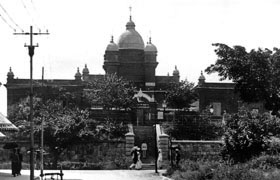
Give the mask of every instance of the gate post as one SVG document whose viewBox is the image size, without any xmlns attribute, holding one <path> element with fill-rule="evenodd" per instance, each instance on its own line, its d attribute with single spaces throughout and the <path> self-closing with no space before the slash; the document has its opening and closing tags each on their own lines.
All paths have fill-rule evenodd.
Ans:
<svg viewBox="0 0 280 180">
<path fill-rule="evenodd" d="M 168 150 L 169 152 L 168 147 L 169 149 L 168 145 L 169 137 L 167 134 L 162 133 L 159 137 L 159 149 L 161 149 L 162 154 L 162 158 L 163 162 L 169 161 L 168 160 Z"/>
<path fill-rule="evenodd" d="M 125 143 L 126 141 L 125 148 L 126 156 L 130 156 L 131 154 L 131 150 L 134 146 L 135 138 L 133 137 L 135 137 L 134 133 L 130 132 L 129 132 L 125 134 Z"/>
</svg>

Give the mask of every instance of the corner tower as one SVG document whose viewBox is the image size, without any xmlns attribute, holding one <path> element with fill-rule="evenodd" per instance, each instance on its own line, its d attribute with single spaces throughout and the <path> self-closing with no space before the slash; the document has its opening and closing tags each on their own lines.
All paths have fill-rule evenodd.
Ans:
<svg viewBox="0 0 280 180">
<path fill-rule="evenodd" d="M 115 43 L 114 42 L 113 36 L 112 35 L 110 43 L 107 46 L 104 57 L 104 62 L 103 69 L 104 69 L 106 74 L 111 74 L 115 73 L 118 74 L 119 70 L 119 68 L 120 64 L 118 58 L 119 60 L 119 49 L 117 44 Z"/>
<path fill-rule="evenodd" d="M 157 49 L 155 45 L 151 43 L 151 38 L 150 36 L 149 40 L 146 45 L 144 50 L 145 56 L 144 67 L 145 65 L 145 86 L 154 87 L 155 85 L 156 78 L 155 77 L 155 70 L 158 64 L 157 59 Z"/>
</svg>

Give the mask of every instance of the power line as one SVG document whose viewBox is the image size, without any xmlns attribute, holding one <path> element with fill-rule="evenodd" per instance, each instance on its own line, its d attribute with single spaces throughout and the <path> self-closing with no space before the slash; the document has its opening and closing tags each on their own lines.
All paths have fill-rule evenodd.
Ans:
<svg viewBox="0 0 280 180">
<path fill-rule="evenodd" d="M 2 20 L 14 31 L 16 31 L 16 29 L 11 26 L 1 14 L 0 15 Z"/>
<path fill-rule="evenodd" d="M 36 22 L 35 22 L 33 17 L 30 13 L 30 12 L 27 7 L 25 3 L 24 4 L 24 0 L 21 0 L 22 4 L 26 11 L 32 22 L 32 25 L 33 23 L 40 32 L 41 30 Z"/>
<path fill-rule="evenodd" d="M 32 5 L 33 10 L 35 14 L 36 15 L 34 16 L 39 18 L 36 20 L 40 21 L 40 16 L 37 10 L 33 1 L 34 0 L 30 0 Z M 46 27 L 42 24 L 41 24 L 45 30 L 46 30 Z"/>
<path fill-rule="evenodd" d="M 0 2 L 0 5 L 1 9 L 5 12 L 8 17 L 16 26 L 17 27 L 23 32 L 24 32 L 24 31 L 13 19 L 6 10 L 1 4 Z"/>
</svg>

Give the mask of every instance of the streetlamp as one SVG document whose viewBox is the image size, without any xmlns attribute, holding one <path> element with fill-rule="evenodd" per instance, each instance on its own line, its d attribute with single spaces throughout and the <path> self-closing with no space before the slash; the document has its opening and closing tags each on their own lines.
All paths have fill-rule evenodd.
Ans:
<svg viewBox="0 0 280 180">
<path fill-rule="evenodd" d="M 214 110 L 213 106 L 211 106 L 210 109 L 210 113 L 213 114 Z"/>
<path fill-rule="evenodd" d="M 212 117 L 214 110 L 213 106 L 211 104 L 210 108 L 209 112 L 210 110 L 210 123 L 212 119 Z"/>
<path fill-rule="evenodd" d="M 155 128 L 155 173 L 158 173 L 157 164 L 158 166 L 157 162 L 158 158 L 158 151 L 157 142 L 158 144 L 157 137 L 157 133 L 156 122 L 157 124 L 156 119 L 158 118 L 154 117 L 154 121 L 155 125 L 154 124 Z"/>
</svg>

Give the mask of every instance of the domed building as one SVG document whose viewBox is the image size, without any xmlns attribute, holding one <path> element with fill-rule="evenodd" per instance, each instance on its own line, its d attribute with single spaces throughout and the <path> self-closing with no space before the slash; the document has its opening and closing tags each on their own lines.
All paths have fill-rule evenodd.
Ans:
<svg viewBox="0 0 280 180">
<path fill-rule="evenodd" d="M 138 88 L 144 90 L 151 90 L 160 89 L 162 83 L 179 82 L 179 72 L 176 68 L 176 73 L 173 73 L 173 76 L 161 76 L 157 77 L 155 74 L 156 68 L 158 64 L 157 59 L 157 49 L 155 45 L 151 41 L 151 36 L 149 40 L 145 46 L 144 42 L 140 34 L 135 30 L 135 24 L 132 20 L 131 15 L 126 25 L 126 30 L 120 35 L 117 45 L 112 39 L 108 45 L 105 52 L 104 59 L 104 63 L 103 67 L 106 74 L 116 73 L 117 75 L 135 83 Z"/>
<path fill-rule="evenodd" d="M 159 108 L 160 107 L 165 97 L 165 88 L 168 83 L 178 83 L 180 78 L 179 70 L 178 70 L 176 65 L 172 75 L 173 76 L 156 76 L 156 70 L 158 63 L 157 56 L 158 50 L 155 44 L 152 43 L 152 39 L 151 36 L 146 44 L 145 44 L 139 32 L 137 32 L 135 23 L 132 21 L 132 17 L 130 16 L 128 21 L 125 26 L 125 30 L 119 37 L 116 43 L 113 36 L 112 36 L 110 41 L 106 47 L 104 57 L 103 69 L 105 70 L 105 75 L 115 73 L 120 77 L 122 77 L 127 80 L 134 83 L 139 92 L 136 92 L 136 96 L 146 99 L 145 102 L 157 102 Z M 90 74 L 90 71 L 86 64 L 80 73 L 79 67 L 73 75 L 73 80 L 54 79 L 50 80 L 44 80 L 44 83 L 50 86 L 62 86 L 74 92 L 81 91 L 83 90 L 85 82 L 89 82 L 98 79 L 103 78 L 104 74 Z M 25 97 L 29 91 L 29 79 L 24 79 L 14 78 L 14 74 L 10 67 L 10 70 L 7 75 L 7 84 L 6 84 L 8 96 L 8 106 L 17 102 L 20 98 Z M 41 89 L 34 84 L 34 86 L 34 91 Z M 37 80 L 35 81 L 39 82 L 42 80 Z"/>
</svg>

